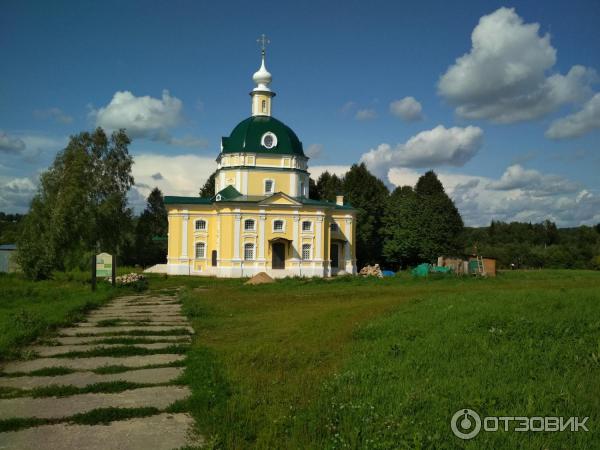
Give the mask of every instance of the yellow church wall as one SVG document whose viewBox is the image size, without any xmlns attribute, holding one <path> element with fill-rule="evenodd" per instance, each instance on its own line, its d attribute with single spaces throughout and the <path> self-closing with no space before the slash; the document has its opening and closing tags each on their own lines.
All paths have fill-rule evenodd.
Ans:
<svg viewBox="0 0 600 450">
<path fill-rule="evenodd" d="M 287 171 L 283 171 L 253 170 L 249 172 L 248 183 L 248 195 L 264 195 L 264 185 L 266 180 L 271 179 L 274 183 L 273 192 L 290 192 L 290 177 L 291 172 Z"/>
</svg>

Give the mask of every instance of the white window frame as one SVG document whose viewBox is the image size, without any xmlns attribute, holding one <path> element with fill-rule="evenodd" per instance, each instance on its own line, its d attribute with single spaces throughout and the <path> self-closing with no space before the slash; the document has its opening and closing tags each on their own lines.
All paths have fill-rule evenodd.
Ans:
<svg viewBox="0 0 600 450">
<path fill-rule="evenodd" d="M 263 186 L 264 194 L 274 194 L 275 192 L 275 181 L 276 180 L 268 178 L 270 179 L 264 179 Z M 268 192 L 266 188 L 267 182 L 271 182 L 271 190 L 269 191 Z"/>
<path fill-rule="evenodd" d="M 202 241 L 196 241 L 194 245 L 194 255 L 195 259 L 199 260 L 203 260 L 206 259 L 207 249 L 207 247 L 206 242 Z M 198 248 L 199 244 L 203 246 L 203 255 L 201 256 L 198 255 Z"/>
<path fill-rule="evenodd" d="M 310 260 L 312 259 L 312 244 L 307 243 L 303 243 L 301 249 L 301 256 L 303 261 Z M 305 257 L 305 251 L 307 247 L 308 249 L 308 258 Z"/>
<path fill-rule="evenodd" d="M 197 232 L 206 232 L 208 229 L 208 222 L 207 220 L 203 218 L 199 218 L 194 221 L 194 231 Z M 199 230 L 198 225 L 200 222 L 204 222 L 204 228 Z"/>
<path fill-rule="evenodd" d="M 265 133 L 264 133 L 262 137 L 261 138 L 261 146 L 269 150 L 276 148 L 278 143 L 277 136 L 273 133 L 269 131 Z M 265 141 L 268 136 L 272 138 L 272 145 L 269 147 L 265 145 Z"/>
<path fill-rule="evenodd" d="M 243 229 L 245 232 L 256 231 L 256 220 L 254 219 L 245 219 L 243 223 Z M 248 228 L 246 224 L 250 222 L 252 222 L 252 228 Z"/>
<path fill-rule="evenodd" d="M 255 244 L 253 243 L 245 243 L 244 246 L 244 261 L 251 261 L 255 260 Z M 248 257 L 248 253 L 249 249 L 251 252 L 250 257 Z"/>
<path fill-rule="evenodd" d="M 313 232 L 313 221 L 309 220 L 302 220 L 301 223 L 301 231 L 304 233 L 309 233 Z M 310 224 L 309 229 L 305 230 L 304 228 L 304 224 L 306 223 Z"/>
<path fill-rule="evenodd" d="M 277 218 L 273 220 L 272 225 L 272 231 L 275 233 L 284 233 L 286 229 L 286 222 L 285 220 L 280 218 Z M 282 224 L 282 228 L 279 230 L 275 228 L 275 222 L 281 222 Z"/>
</svg>

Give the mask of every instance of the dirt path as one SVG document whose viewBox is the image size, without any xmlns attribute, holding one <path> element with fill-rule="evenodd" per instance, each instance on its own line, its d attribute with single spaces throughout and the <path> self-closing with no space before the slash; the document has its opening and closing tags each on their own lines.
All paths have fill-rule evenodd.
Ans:
<svg viewBox="0 0 600 450">
<path fill-rule="evenodd" d="M 120 297 L 90 314 L 85 322 L 60 330 L 55 339 L 39 343 L 29 349 L 32 356 L 29 360 L 10 362 L 3 367 L 0 382 L 0 429 L 10 431 L 0 432 L 0 449 L 23 449 L 42 448 L 47 450 L 86 449 L 146 449 L 161 450 L 201 444 L 202 439 L 192 433 L 193 419 L 186 413 L 177 412 L 176 403 L 189 397 L 189 388 L 176 381 L 183 373 L 184 353 L 193 332 L 174 297 L 158 295 Z"/>
</svg>

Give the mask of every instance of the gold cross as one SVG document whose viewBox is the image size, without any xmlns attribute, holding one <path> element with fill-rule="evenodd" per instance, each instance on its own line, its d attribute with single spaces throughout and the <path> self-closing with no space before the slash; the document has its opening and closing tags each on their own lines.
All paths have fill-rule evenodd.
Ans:
<svg viewBox="0 0 600 450">
<path fill-rule="evenodd" d="M 256 41 L 260 44 L 261 48 L 261 51 L 264 53 L 268 44 L 270 44 L 270 40 L 267 38 L 265 34 L 260 35 L 262 36 Z"/>
</svg>

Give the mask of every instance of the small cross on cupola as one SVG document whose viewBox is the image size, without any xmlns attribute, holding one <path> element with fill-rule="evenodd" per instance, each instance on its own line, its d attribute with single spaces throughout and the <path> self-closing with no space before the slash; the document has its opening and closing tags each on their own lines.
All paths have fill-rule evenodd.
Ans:
<svg viewBox="0 0 600 450">
<path fill-rule="evenodd" d="M 252 115 L 257 116 L 262 115 L 267 116 L 271 116 L 271 100 L 276 94 L 268 87 L 272 80 L 272 76 L 266 68 L 265 63 L 266 47 L 271 41 L 263 34 L 256 40 L 260 44 L 261 52 L 261 65 L 258 71 L 254 73 L 253 80 L 256 86 L 250 94 L 252 97 Z"/>
</svg>

